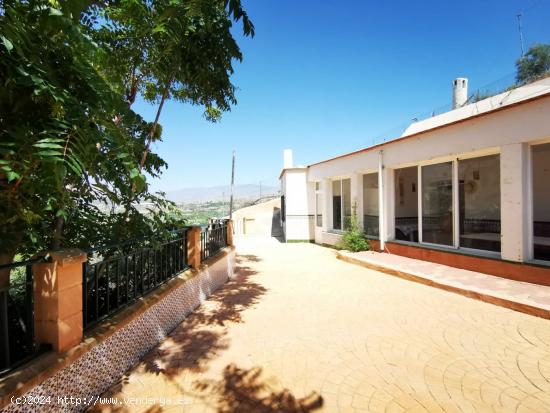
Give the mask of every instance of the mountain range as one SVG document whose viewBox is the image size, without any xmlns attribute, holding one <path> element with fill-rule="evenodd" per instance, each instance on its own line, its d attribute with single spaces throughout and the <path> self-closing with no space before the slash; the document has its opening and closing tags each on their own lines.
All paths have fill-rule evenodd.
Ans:
<svg viewBox="0 0 550 413">
<path fill-rule="evenodd" d="M 221 185 L 210 187 L 195 187 L 183 188 L 176 190 L 166 191 L 166 197 L 174 202 L 185 203 L 193 203 L 200 202 L 229 200 L 230 190 L 230 185 Z M 249 199 L 260 198 L 260 184 L 244 184 L 234 186 L 234 199 Z M 279 188 L 275 186 L 261 185 L 261 197 L 278 193 Z"/>
</svg>

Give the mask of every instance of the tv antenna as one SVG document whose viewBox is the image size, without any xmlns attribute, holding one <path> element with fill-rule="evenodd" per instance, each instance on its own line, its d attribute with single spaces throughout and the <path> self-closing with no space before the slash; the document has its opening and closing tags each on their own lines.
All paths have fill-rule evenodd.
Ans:
<svg viewBox="0 0 550 413">
<path fill-rule="evenodd" d="M 522 18 L 523 14 L 521 11 L 517 13 L 518 27 L 520 41 L 521 49 L 521 57 L 525 56 L 524 55 L 524 45 L 522 29 Z"/>
</svg>

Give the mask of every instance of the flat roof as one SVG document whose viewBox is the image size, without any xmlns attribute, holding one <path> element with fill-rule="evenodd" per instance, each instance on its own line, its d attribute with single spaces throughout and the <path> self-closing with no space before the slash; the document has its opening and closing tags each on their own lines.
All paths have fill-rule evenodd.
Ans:
<svg viewBox="0 0 550 413">
<path fill-rule="evenodd" d="M 550 76 L 540 80 L 527 84 L 479 101 L 421 121 L 412 123 L 400 137 L 364 148 L 359 150 L 347 153 L 308 165 L 308 168 L 313 166 L 370 151 L 442 128 L 446 127 L 517 106 L 523 104 L 531 102 L 550 95 Z"/>
</svg>

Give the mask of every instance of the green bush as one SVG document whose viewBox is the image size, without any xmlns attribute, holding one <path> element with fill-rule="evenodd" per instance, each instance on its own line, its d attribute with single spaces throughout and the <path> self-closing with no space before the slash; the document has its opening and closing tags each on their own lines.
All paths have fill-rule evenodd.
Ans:
<svg viewBox="0 0 550 413">
<path fill-rule="evenodd" d="M 368 240 L 365 236 L 363 232 L 358 223 L 356 211 L 357 205 L 354 203 L 352 216 L 349 219 L 345 224 L 345 230 L 343 234 L 341 242 L 339 245 L 340 248 L 353 252 L 356 252 L 370 250 L 370 244 Z"/>
</svg>

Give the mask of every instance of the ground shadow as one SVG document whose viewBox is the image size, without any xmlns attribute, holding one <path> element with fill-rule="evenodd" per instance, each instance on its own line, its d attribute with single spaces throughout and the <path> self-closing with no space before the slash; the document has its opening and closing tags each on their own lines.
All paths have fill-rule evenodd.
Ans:
<svg viewBox="0 0 550 413">
<path fill-rule="evenodd" d="M 179 326 L 169 334 L 168 338 L 145 356 L 142 361 L 142 367 L 148 372 L 165 376 L 171 380 L 185 370 L 196 372 L 204 371 L 209 361 L 218 356 L 229 344 L 225 327 L 229 323 L 244 323 L 242 316 L 243 311 L 256 305 L 267 290 L 252 278 L 258 273 L 248 264 L 260 262 L 260 258 L 254 255 L 237 256 L 237 267 L 236 276 L 209 297 L 207 301 L 186 318 Z"/>
<path fill-rule="evenodd" d="M 236 273 L 235 277 L 210 296 L 203 304 L 192 313 L 170 333 L 166 339 L 144 356 L 141 362 L 134 369 L 161 376 L 178 385 L 178 377 L 186 371 L 197 372 L 205 371 L 210 361 L 215 358 L 229 346 L 226 327 L 228 323 L 240 323 L 244 322 L 241 312 L 259 303 L 262 296 L 267 292 L 266 288 L 253 279 L 257 272 L 251 265 L 262 260 L 256 255 L 241 255 L 236 258 Z M 132 372 L 130 371 L 101 397 L 114 397 L 122 392 Z M 117 406 L 117 409 L 111 408 L 107 411 L 128 411 L 122 406 Z M 93 411 L 101 411 L 101 407 L 97 406 Z M 185 389 L 181 389 L 181 394 L 185 394 Z"/>
<path fill-rule="evenodd" d="M 272 218 L 271 233 L 271 237 L 275 238 L 277 240 L 282 243 L 285 242 L 284 237 L 284 233 L 283 228 L 281 222 L 281 209 L 278 207 L 274 207 L 273 210 Z"/>
<path fill-rule="evenodd" d="M 303 398 L 296 398 L 288 388 L 278 392 L 273 391 L 262 378 L 262 370 L 259 366 L 251 369 L 243 369 L 231 364 L 224 368 L 222 380 L 216 381 L 195 381 L 195 390 L 212 394 L 217 396 L 216 410 L 220 413 L 306 413 L 315 411 L 323 406 L 323 399 L 321 395 L 315 392 Z"/>
</svg>

